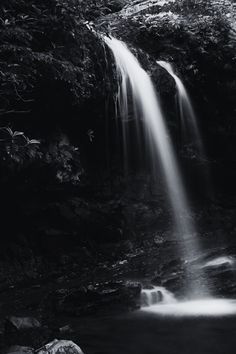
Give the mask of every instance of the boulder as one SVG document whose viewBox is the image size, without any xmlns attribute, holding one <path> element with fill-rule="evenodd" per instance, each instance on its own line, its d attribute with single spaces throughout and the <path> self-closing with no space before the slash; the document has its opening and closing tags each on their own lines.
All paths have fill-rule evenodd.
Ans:
<svg viewBox="0 0 236 354">
<path fill-rule="evenodd" d="M 32 317 L 22 317 L 13 316 L 6 318 L 4 330 L 4 339 L 5 343 L 9 346 L 19 345 L 27 347 L 35 347 L 39 346 L 43 342 L 47 342 L 51 335 L 51 331 L 46 327 L 41 325 L 41 324 L 36 318 Z"/>
<path fill-rule="evenodd" d="M 83 353 L 80 347 L 71 341 L 67 340 L 59 340 L 55 339 L 55 340 L 47 344 L 43 347 L 36 351 L 37 354 L 83 354 Z"/>
<path fill-rule="evenodd" d="M 59 332 L 62 333 L 72 333 L 73 331 L 73 330 L 69 324 L 67 325 L 66 325 L 62 327 L 59 328 Z"/>
<path fill-rule="evenodd" d="M 35 318 L 31 317 L 21 317 L 11 316 L 6 319 L 6 321 L 5 326 L 7 330 L 19 331 L 24 330 L 28 330 L 36 328 L 40 328 L 41 326 L 40 322 Z"/>
</svg>

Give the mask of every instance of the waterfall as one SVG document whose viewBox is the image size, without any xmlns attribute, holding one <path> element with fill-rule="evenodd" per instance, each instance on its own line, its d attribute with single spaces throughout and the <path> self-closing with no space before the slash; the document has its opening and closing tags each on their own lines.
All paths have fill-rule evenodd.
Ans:
<svg viewBox="0 0 236 354">
<path fill-rule="evenodd" d="M 158 304 L 163 304 L 176 303 L 177 301 L 172 293 L 163 287 L 160 287 L 156 286 L 149 289 L 142 289 L 141 296 L 141 307 L 147 307 L 152 306 Z"/>
<path fill-rule="evenodd" d="M 205 159 L 205 153 L 203 144 L 196 117 L 190 98 L 186 89 L 182 81 L 176 74 L 173 67 L 170 63 L 163 61 L 157 61 L 157 64 L 166 70 L 171 76 L 174 80 L 176 84 L 178 97 L 178 102 L 182 129 L 183 139 L 184 144 L 188 143 L 192 144 L 193 147 L 196 151 L 197 157 L 204 161 Z"/>
<path fill-rule="evenodd" d="M 202 296 L 207 293 L 207 287 L 205 283 L 203 271 L 200 267 L 192 268 L 191 264 L 191 260 L 195 257 L 200 254 L 200 249 L 196 234 L 195 226 L 191 216 L 190 209 L 172 144 L 165 122 L 158 98 L 156 94 L 154 86 L 149 76 L 141 66 L 137 59 L 123 42 L 112 37 L 107 37 L 103 36 L 104 40 L 114 55 L 119 81 L 120 81 L 118 99 L 119 109 L 122 121 L 123 131 L 123 137 L 125 145 L 128 138 L 126 127 L 129 119 L 130 109 L 129 101 L 132 100 L 133 106 L 133 119 L 135 119 L 137 130 L 139 126 L 138 120 L 142 120 L 146 130 L 146 134 L 150 148 L 153 153 L 152 160 L 153 165 L 157 165 L 159 159 L 166 187 L 166 192 L 172 209 L 176 232 L 178 232 L 181 255 L 185 262 L 186 266 L 186 276 L 188 284 L 188 296 Z"/>
</svg>

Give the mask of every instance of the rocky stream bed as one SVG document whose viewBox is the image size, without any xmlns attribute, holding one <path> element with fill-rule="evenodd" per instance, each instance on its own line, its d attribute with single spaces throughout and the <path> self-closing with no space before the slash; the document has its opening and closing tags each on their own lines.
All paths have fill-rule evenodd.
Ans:
<svg viewBox="0 0 236 354">
<path fill-rule="evenodd" d="M 40 255 L 38 244 L 31 246 L 29 237 L 23 245 L 17 245 L 20 256 L 17 260 L 2 262 L 0 297 L 1 331 L 1 349 L 15 345 L 21 345 L 36 349 L 55 339 L 71 339 L 85 347 L 90 346 L 88 337 L 89 325 L 93 328 L 95 323 L 110 323 L 109 319 L 123 314 L 134 313 L 140 308 L 140 296 L 141 288 L 156 285 L 165 287 L 181 299 L 183 295 L 185 283 L 185 270 L 188 265 L 185 260 L 176 255 L 178 240 L 168 224 L 168 208 L 159 209 L 155 198 L 146 200 L 133 195 L 129 190 L 129 195 L 124 195 L 117 200 L 92 200 L 73 197 L 56 203 L 47 204 L 46 211 L 59 209 L 61 223 L 70 223 L 71 235 L 55 228 L 51 217 L 49 225 L 37 225 L 42 234 L 43 253 Z M 198 236 L 205 249 L 196 262 L 206 267 L 210 286 L 214 295 L 222 297 L 234 297 L 236 289 L 236 245 L 232 240 L 236 231 L 234 203 L 223 199 L 199 210 L 196 205 L 194 216 L 199 225 Z M 90 242 L 79 239 L 78 231 L 84 229 L 90 234 Z M 217 264 L 210 264 L 211 260 L 225 258 Z M 102 235 L 104 236 L 102 243 L 95 240 Z M 111 215 L 117 215 L 117 209 L 122 217 L 115 218 Z M 111 241 L 108 240 L 111 235 L 116 235 Z M 31 213 L 39 213 L 31 208 Z M 193 263 L 197 260 L 188 260 Z"/>
</svg>

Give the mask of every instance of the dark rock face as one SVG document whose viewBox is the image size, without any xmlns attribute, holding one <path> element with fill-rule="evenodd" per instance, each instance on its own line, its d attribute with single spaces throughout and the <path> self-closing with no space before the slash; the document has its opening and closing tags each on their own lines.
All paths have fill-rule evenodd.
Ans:
<svg viewBox="0 0 236 354">
<path fill-rule="evenodd" d="M 76 316 L 83 314 L 87 314 L 103 312 L 114 312 L 125 311 L 137 308 L 138 306 L 138 301 L 141 290 L 141 286 L 139 283 L 131 282 L 111 282 L 107 282 L 88 286 L 87 288 L 73 289 L 60 289 L 49 295 L 49 297 L 46 301 L 46 307 L 49 307 L 49 311 L 53 311 L 55 313 L 67 315 Z"/>
<path fill-rule="evenodd" d="M 231 297 L 235 295 L 236 287 L 236 279 L 235 266 L 231 266 L 226 264 L 222 264 L 222 265 L 214 267 L 209 267 L 205 268 L 205 271 L 208 277 L 210 286 L 213 290 L 213 294 L 217 296 L 227 297 Z"/>
</svg>

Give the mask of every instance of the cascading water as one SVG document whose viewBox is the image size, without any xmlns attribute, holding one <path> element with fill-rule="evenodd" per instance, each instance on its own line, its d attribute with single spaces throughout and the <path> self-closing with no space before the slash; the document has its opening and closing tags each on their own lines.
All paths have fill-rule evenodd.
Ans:
<svg viewBox="0 0 236 354">
<path fill-rule="evenodd" d="M 153 165 L 157 165 L 157 160 L 159 159 L 166 185 L 167 193 L 172 209 L 176 230 L 180 237 L 179 242 L 183 257 L 186 262 L 186 274 L 188 285 L 188 296 L 202 296 L 207 295 L 208 291 L 203 272 L 199 267 L 192 269 L 190 260 L 198 256 L 200 251 L 195 228 L 193 221 L 190 215 L 190 210 L 188 202 L 182 182 L 174 151 L 163 116 L 153 83 L 148 75 L 143 69 L 136 58 L 123 42 L 112 37 L 104 37 L 104 40 L 113 53 L 115 60 L 120 83 L 118 100 L 120 113 L 122 120 L 124 141 L 127 137 L 127 133 L 125 126 L 129 116 L 129 94 L 132 98 L 135 114 L 136 126 L 139 126 L 138 119 L 141 119 L 144 123 L 150 149 L 153 153 L 152 160 Z M 191 276 L 195 272 L 195 281 Z"/>
<path fill-rule="evenodd" d="M 186 89 L 182 81 L 176 74 L 173 67 L 170 63 L 163 61 L 157 61 L 157 64 L 166 70 L 171 76 L 174 80 L 176 84 L 178 97 L 178 102 L 180 114 L 181 123 L 183 132 L 182 131 L 183 137 L 183 144 L 188 143 L 192 144 L 199 158 L 204 161 L 205 159 L 205 153 L 203 144 L 196 117 L 190 98 Z"/>
<path fill-rule="evenodd" d="M 215 316 L 230 316 L 236 314 L 236 301 L 229 299 L 218 299 L 210 298 L 198 299 L 194 299 L 189 301 L 183 300 L 178 302 L 174 295 L 174 294 L 169 291 L 163 287 L 158 287 L 157 286 L 147 289 L 144 288 L 141 293 L 141 305 L 142 311 L 149 313 L 153 313 L 164 316 L 186 317 Z"/>
<path fill-rule="evenodd" d="M 177 302 L 177 301 L 173 294 L 163 287 L 160 287 L 156 286 L 149 289 L 142 289 L 141 296 L 141 307 L 149 307 L 158 304 L 172 304 Z"/>
</svg>

